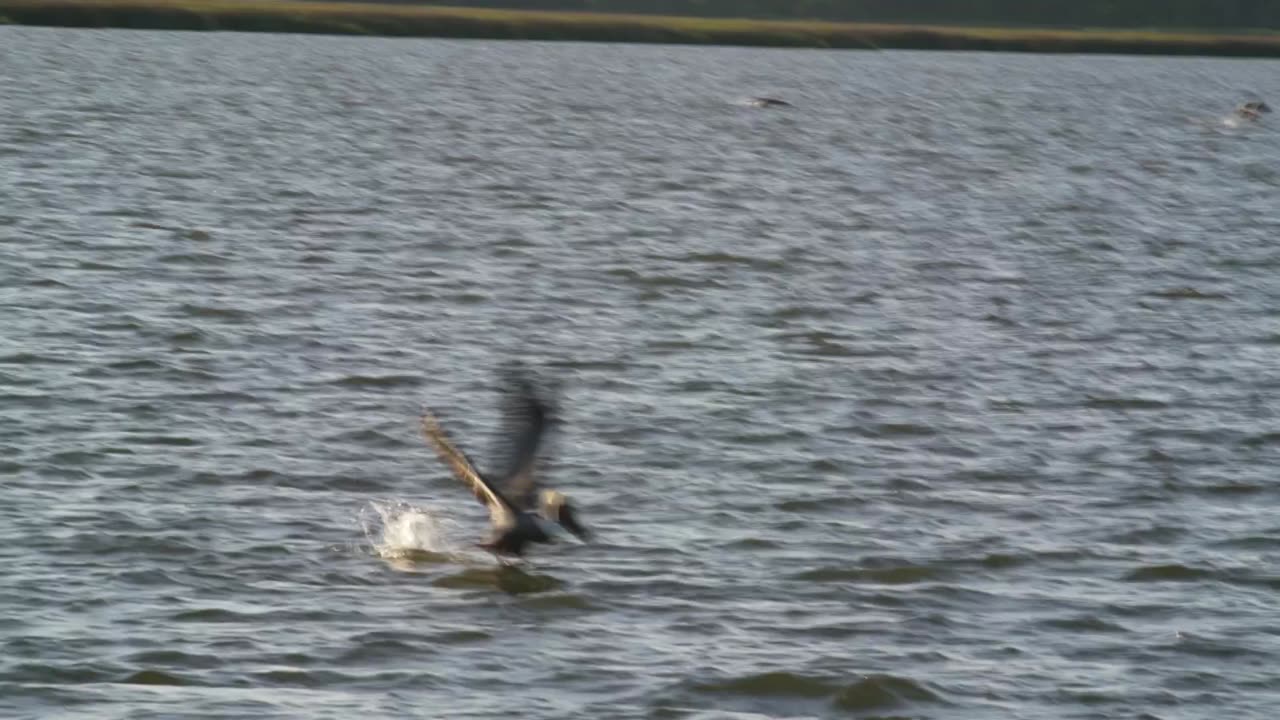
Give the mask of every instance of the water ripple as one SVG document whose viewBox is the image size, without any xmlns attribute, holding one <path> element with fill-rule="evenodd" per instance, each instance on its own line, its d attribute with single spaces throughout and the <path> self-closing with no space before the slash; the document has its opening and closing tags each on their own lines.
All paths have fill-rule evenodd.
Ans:
<svg viewBox="0 0 1280 720">
<path fill-rule="evenodd" d="M 1225 717 L 1270 720 L 1277 702 L 1276 452 L 1277 320 L 1274 122 L 1225 126 L 1237 87 L 1280 97 L 1274 62 L 1260 61 L 426 41 L 269 35 L 134 33 L 0 27 L 0 165 L 8 171 L 0 293 L 0 556 L 9 575 L 0 590 L 0 716 L 65 718 L 418 716 L 566 718 L 881 717 Z M 473 546 L 487 535 L 487 514 L 422 444 L 415 418 L 430 403 L 484 472 L 501 466 L 493 369 L 514 355 L 563 381 L 563 426 L 540 471 L 575 499 L 595 541 L 559 543 L 510 568 Z M 761 114 L 735 98 L 783 94 L 793 110 Z"/>
</svg>

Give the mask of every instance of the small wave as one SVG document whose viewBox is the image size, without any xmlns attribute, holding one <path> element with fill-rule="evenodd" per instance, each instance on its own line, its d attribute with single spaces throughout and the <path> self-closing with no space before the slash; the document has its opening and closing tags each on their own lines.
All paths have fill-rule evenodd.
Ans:
<svg viewBox="0 0 1280 720">
<path fill-rule="evenodd" d="M 238 403 L 250 403 L 259 400 L 258 396 L 238 391 L 213 391 L 211 392 L 194 392 L 167 394 L 158 396 L 162 399 L 189 402 L 201 402 L 216 403 L 224 407 L 231 406 Z"/>
<path fill-rule="evenodd" d="M 776 503 L 775 508 L 780 511 L 785 512 L 803 513 L 827 511 L 843 508 L 867 505 L 867 501 L 861 498 L 846 496 L 832 496 L 828 497 L 796 498 L 783 500 Z"/>
<path fill-rule="evenodd" d="M 1222 686 L 1228 678 L 1215 672 L 1200 671 L 1181 674 L 1169 677 L 1162 682 L 1162 686 L 1175 690 L 1192 691 L 1212 691 Z"/>
<path fill-rule="evenodd" d="M 707 253 L 694 253 L 672 259 L 678 262 L 717 265 L 742 265 L 761 270 L 780 270 L 785 269 L 786 265 L 785 261 L 774 259 L 756 258 L 724 252 L 711 252 Z"/>
<path fill-rule="evenodd" d="M 946 572 L 937 568 L 915 565 L 899 565 L 897 566 L 870 568 L 845 568 L 827 567 L 808 570 L 795 574 L 792 579 L 813 582 L 845 582 L 883 584 L 891 585 L 908 584 L 940 579 L 946 576 Z"/>
<path fill-rule="evenodd" d="M 135 444 L 180 447 L 192 447 L 200 445 L 200 441 L 193 438 L 182 436 L 148 435 L 129 436 L 128 441 Z"/>
<path fill-rule="evenodd" d="M 223 664 L 223 660 L 215 655 L 201 654 L 193 654 L 175 650 L 149 650 L 132 654 L 125 658 L 126 662 L 139 665 L 163 665 L 171 667 L 177 666 L 186 668 L 207 669 L 219 667 Z"/>
<path fill-rule="evenodd" d="M 526 607 L 547 610 L 590 610 L 594 607 L 587 598 L 581 595 L 572 593 L 553 593 L 548 591 L 563 588 L 563 583 L 557 579 L 549 576 L 528 576 L 536 579 L 526 585 L 529 589 L 522 591 L 528 593 L 539 593 L 536 597 L 530 598 L 524 603 Z M 509 582 L 506 586 L 500 584 L 504 591 L 514 594 L 523 594 L 519 592 L 512 592 Z"/>
<path fill-rule="evenodd" d="M 179 612 L 172 616 L 172 620 L 180 622 L 239 622 L 247 620 L 250 616 L 219 608 L 201 608 Z"/>
<path fill-rule="evenodd" d="M 766 316 L 771 319 L 781 321 L 806 318 L 823 319 L 829 318 L 834 313 L 830 308 L 804 305 L 785 305 L 769 311 Z"/>
<path fill-rule="evenodd" d="M 865 434 L 870 437 L 923 437 L 934 436 L 938 434 L 937 430 L 929 426 L 912 423 L 879 423 L 868 426 L 865 430 Z"/>
<path fill-rule="evenodd" d="M 1224 540 L 1213 543 L 1212 547 L 1223 549 L 1238 550 L 1251 550 L 1256 551 L 1280 549 L 1280 534 L 1276 535 L 1247 535 Z"/>
<path fill-rule="evenodd" d="M 1041 624 L 1046 627 L 1070 632 L 1119 633 L 1128 632 L 1127 628 L 1115 623 L 1109 622 L 1095 615 L 1079 615 L 1070 617 L 1045 620 Z"/>
<path fill-rule="evenodd" d="M 358 644 L 342 654 L 337 660 L 341 663 L 380 661 L 384 660 L 391 661 L 406 657 L 410 657 L 423 654 L 423 648 L 398 637 L 372 637 L 355 639 Z"/>
<path fill-rule="evenodd" d="M 806 437 L 803 432 L 792 429 L 743 433 L 728 436 L 727 441 L 736 445 L 767 446 L 789 443 Z"/>
<path fill-rule="evenodd" d="M 830 681 L 784 671 L 775 671 L 708 683 L 698 684 L 697 689 L 705 692 L 741 694 L 755 696 L 765 696 L 833 697 L 842 690 L 839 685 Z"/>
<path fill-rule="evenodd" d="M 1139 568 L 1127 574 L 1125 580 L 1140 582 L 1174 581 L 1186 582 L 1210 579 L 1214 576 L 1213 571 L 1174 563 Z"/>
<path fill-rule="evenodd" d="M 372 429 L 359 430 L 341 433 L 323 438 L 328 442 L 348 446 L 353 444 L 366 446 L 388 448 L 398 448 L 407 447 L 412 445 L 399 437 L 391 435 Z"/>
<path fill-rule="evenodd" d="M 481 630 L 453 630 L 433 635 L 431 639 L 433 643 L 440 644 L 461 644 L 486 641 L 493 638 L 491 633 Z"/>
<path fill-rule="evenodd" d="M 165 370 L 169 368 L 160 362 L 147 358 L 136 358 L 132 359 L 117 361 L 108 363 L 104 366 L 109 370 L 126 372 L 133 371 L 146 371 Z"/>
<path fill-rule="evenodd" d="M 161 377 L 179 382 L 196 383 L 215 382 L 221 380 L 218 375 L 202 370 L 171 366 L 161 363 L 141 360 L 109 364 L 90 366 L 74 373 L 76 377 L 87 378 L 112 378 L 131 375 L 138 376 Z"/>
<path fill-rule="evenodd" d="M 709 286 L 720 287 L 719 283 L 703 278 L 690 278 L 668 275 L 644 275 L 628 268 L 613 268 L 605 271 L 605 274 L 621 278 L 636 286 L 651 288 L 690 288 L 697 289 Z"/>
<path fill-rule="evenodd" d="M 1225 300 L 1229 298 L 1226 294 L 1214 292 L 1204 292 L 1191 287 L 1179 287 L 1150 292 L 1146 294 L 1150 297 L 1175 300 Z"/>
<path fill-rule="evenodd" d="M 1104 542 L 1129 545 L 1169 544 L 1185 536 L 1186 532 L 1185 528 L 1179 526 L 1165 525 L 1153 525 L 1144 527 L 1129 529 L 1103 537 Z"/>
<path fill-rule="evenodd" d="M 354 679 L 350 676 L 343 673 L 325 670 L 307 670 L 292 668 L 281 668 L 255 673 L 250 676 L 256 684 L 261 684 L 288 687 L 321 688 L 349 683 Z"/>
<path fill-rule="evenodd" d="M 27 352 L 18 352 L 0 356 L 0 364 L 27 365 L 64 364 L 68 361 L 50 356 Z"/>
<path fill-rule="evenodd" d="M 916 681 L 891 675 L 869 675 L 846 685 L 836 680 L 783 671 L 774 671 L 695 685 L 695 690 L 706 693 L 743 695 L 758 698 L 794 698 L 827 699 L 837 708 L 848 711 L 876 711 L 917 703 L 937 703 L 943 701 L 939 695 Z"/>
<path fill-rule="evenodd" d="M 877 710 L 912 703 L 942 703 L 942 697 L 916 681 L 891 675 L 869 675 L 863 679 L 844 688 L 835 699 L 836 706 L 846 710 Z"/>
<path fill-rule="evenodd" d="M 118 681 L 125 684 L 163 686 L 185 686 L 193 684 L 177 676 L 161 671 L 148 669 L 135 672 Z"/>
<path fill-rule="evenodd" d="M 1088 397 L 1085 403 L 1086 407 L 1098 409 L 1143 410 L 1165 409 L 1170 404 L 1161 400 L 1147 398 L 1127 397 Z"/>
<path fill-rule="evenodd" d="M 44 462 L 56 465 L 87 465 L 100 460 L 101 454 L 96 452 L 81 450 L 65 450 L 56 452 L 42 459 Z"/>
<path fill-rule="evenodd" d="M 779 542 L 765 538 L 747 537 L 720 544 L 720 547 L 726 549 L 757 550 L 778 549 L 782 547 Z"/>
<path fill-rule="evenodd" d="M 982 266 L 976 262 L 963 260 L 942 259 L 940 260 L 926 260 L 917 262 L 912 265 L 912 268 L 919 271 L 938 271 L 960 269 L 982 269 Z"/>
<path fill-rule="evenodd" d="M 1269 487 L 1263 485 L 1241 481 L 1230 481 L 1204 487 L 1203 490 L 1206 494 L 1228 496 L 1247 496 L 1262 493 L 1267 491 Z"/>
<path fill-rule="evenodd" d="M 1271 186 L 1280 185 L 1280 174 L 1266 164 L 1254 163 L 1249 163 L 1243 167 L 1245 177 L 1251 180 L 1259 181 Z"/>
<path fill-rule="evenodd" d="M 865 351 L 855 350 L 842 343 L 843 338 L 832 333 L 818 330 L 797 333 L 793 332 L 780 333 L 774 336 L 780 342 L 793 346 L 793 350 L 798 353 L 811 356 L 826 357 L 853 357 L 876 356 L 880 354 L 879 350 Z"/>
<path fill-rule="evenodd" d="M 809 347 L 804 352 L 809 355 L 831 357 L 857 357 L 859 353 L 835 340 L 833 336 L 825 333 L 815 332 L 807 335 L 804 339 L 808 341 Z"/>
<path fill-rule="evenodd" d="M 1210 637 L 1184 632 L 1178 632 L 1176 641 L 1168 645 L 1167 649 L 1195 656 L 1220 660 L 1238 660 L 1244 657 L 1251 656 L 1266 660 L 1271 660 L 1270 654 L 1263 652 L 1227 637 Z"/>
<path fill-rule="evenodd" d="M 614 360 L 596 360 L 583 359 L 579 360 L 555 360 L 545 363 L 549 367 L 562 369 L 579 370 L 626 371 L 629 367 L 628 362 L 620 359 Z"/>
<path fill-rule="evenodd" d="M 67 288 L 71 288 L 71 285 L 52 278 L 41 278 L 28 282 L 27 284 L 32 287 L 38 287 L 42 288 L 46 287 Z"/>
<path fill-rule="evenodd" d="M 195 485 L 223 485 L 235 483 L 249 483 L 261 485 L 276 484 L 282 479 L 281 475 L 275 471 L 263 468 L 258 468 L 242 472 L 229 474 L 206 471 L 197 472 L 190 477 L 189 483 Z"/>
<path fill-rule="evenodd" d="M 206 175 L 186 169 L 186 166 L 178 165 L 165 165 L 161 166 L 141 167 L 141 174 L 153 178 L 157 178 L 165 180 L 197 180 L 206 179 Z"/>
<path fill-rule="evenodd" d="M 81 270 L 100 271 L 108 272 L 113 271 L 122 271 L 128 269 L 124 266 L 114 265 L 92 261 L 80 261 L 76 267 Z"/>
<path fill-rule="evenodd" d="M 4 679 L 9 682 L 74 684 L 104 682 L 111 682 L 113 669 L 95 664 L 83 663 L 71 665 L 59 665 L 40 663 L 21 663 L 5 669 Z"/>
<path fill-rule="evenodd" d="M 177 345 L 188 345 L 201 344 L 209 339 L 209 335 L 201 330 L 195 329 L 177 332 L 168 335 L 166 339 L 171 343 Z"/>
<path fill-rule="evenodd" d="M 157 258 L 158 263 L 189 266 L 221 266 L 229 263 L 231 258 L 216 254 L 199 252 L 188 252 L 186 253 L 174 253 L 163 255 Z"/>
<path fill-rule="evenodd" d="M 164 225 L 148 221 L 137 221 L 130 224 L 129 227 L 139 229 L 163 230 L 165 231 L 176 232 L 181 229 L 175 226 Z"/>
<path fill-rule="evenodd" d="M 512 595 L 540 593 L 561 589 L 564 585 L 561 581 L 548 575 L 528 573 L 514 566 L 492 566 L 488 567 L 469 568 L 461 572 L 438 578 L 432 582 L 433 586 L 449 589 L 490 589 L 495 588 Z M 579 607 L 578 603 L 570 599 L 567 603 L 555 600 L 560 607 Z"/>
<path fill-rule="evenodd" d="M 389 388 L 402 387 L 415 387 L 420 385 L 424 382 L 422 377 L 413 375 L 395 374 L 393 375 L 348 375 L 328 381 L 331 384 L 350 387 L 385 387 Z"/>
<path fill-rule="evenodd" d="M 1267 432 L 1246 437 L 1240 443 L 1247 447 L 1258 447 L 1270 445 L 1280 445 L 1280 432 Z"/>
<path fill-rule="evenodd" d="M 1029 563 L 1031 560 L 1027 557 L 1002 553 L 992 553 L 983 557 L 979 562 L 982 567 L 995 570 L 1015 568 Z"/>
<path fill-rule="evenodd" d="M 178 307 L 180 313 L 191 317 L 212 318 L 231 320 L 241 320 L 248 319 L 251 314 L 247 311 L 226 307 L 220 307 L 190 303 L 184 303 Z"/>
</svg>

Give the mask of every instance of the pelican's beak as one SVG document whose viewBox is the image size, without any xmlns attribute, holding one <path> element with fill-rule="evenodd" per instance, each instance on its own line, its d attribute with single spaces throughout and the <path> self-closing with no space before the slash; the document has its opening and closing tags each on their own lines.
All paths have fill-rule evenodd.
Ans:
<svg viewBox="0 0 1280 720">
<path fill-rule="evenodd" d="M 583 542 L 589 541 L 591 535 L 589 531 L 578 522 L 576 515 L 573 509 L 568 503 L 564 503 L 559 509 L 557 520 L 559 524 Z"/>
</svg>

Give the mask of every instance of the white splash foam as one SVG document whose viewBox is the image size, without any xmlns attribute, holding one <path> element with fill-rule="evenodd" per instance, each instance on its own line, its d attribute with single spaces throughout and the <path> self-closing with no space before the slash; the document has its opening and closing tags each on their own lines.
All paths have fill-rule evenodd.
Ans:
<svg viewBox="0 0 1280 720">
<path fill-rule="evenodd" d="M 459 553 L 463 548 L 451 538 L 454 525 L 449 519 L 427 508 L 417 507 L 402 501 L 371 501 L 368 507 L 360 512 L 360 522 L 366 538 L 374 553 L 386 559 L 418 559 L 434 555 L 451 556 Z"/>
</svg>

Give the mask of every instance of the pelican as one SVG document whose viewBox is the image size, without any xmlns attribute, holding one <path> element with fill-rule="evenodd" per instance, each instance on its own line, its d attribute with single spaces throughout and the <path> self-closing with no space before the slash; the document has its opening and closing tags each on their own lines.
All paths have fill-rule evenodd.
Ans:
<svg viewBox="0 0 1280 720">
<path fill-rule="evenodd" d="M 1262 114 L 1271 113 L 1271 107 L 1262 101 L 1250 101 L 1243 103 L 1237 107 L 1235 113 L 1239 116 L 1249 120 L 1256 121 L 1260 119 Z"/>
<path fill-rule="evenodd" d="M 511 445 L 511 459 L 501 475 L 501 485 L 481 474 L 467 456 L 454 444 L 430 410 L 423 412 L 422 427 L 425 438 L 457 478 L 466 484 L 489 511 L 492 530 L 489 539 L 478 545 L 500 557 L 507 556 L 522 557 L 529 543 L 552 543 L 555 535 L 552 523 L 557 524 L 585 542 L 590 535 L 577 519 L 574 507 L 563 493 L 539 487 L 534 472 L 540 446 L 551 423 L 550 407 L 537 397 L 530 382 L 521 374 L 515 371 L 506 409 L 506 429 Z"/>
</svg>

